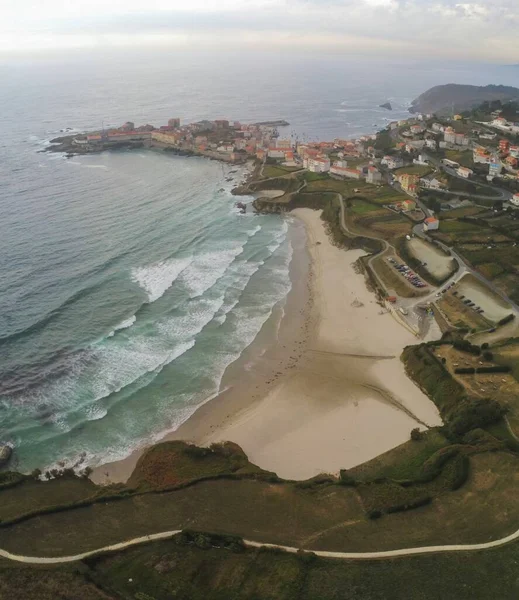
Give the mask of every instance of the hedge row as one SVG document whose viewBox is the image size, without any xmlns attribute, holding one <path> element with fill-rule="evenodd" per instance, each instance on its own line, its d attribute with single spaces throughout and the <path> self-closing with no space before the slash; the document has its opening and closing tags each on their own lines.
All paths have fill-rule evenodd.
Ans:
<svg viewBox="0 0 519 600">
<path fill-rule="evenodd" d="M 456 368 L 454 372 L 457 374 L 474 374 L 497 373 L 507 373 L 511 371 L 511 367 L 504 365 L 496 365 L 498 366 L 481 367 L 473 368 L 475 367 L 470 367 Z"/>
<path fill-rule="evenodd" d="M 500 327 L 510 322 L 515 319 L 515 315 L 512 313 L 511 313 L 497 322 Z"/>
<path fill-rule="evenodd" d="M 453 343 L 454 348 L 458 350 L 478 356 L 481 354 L 481 349 L 479 346 L 471 344 L 468 340 L 455 340 Z"/>
<path fill-rule="evenodd" d="M 56 513 L 78 508 L 84 508 L 98 503 L 119 501 L 130 497 L 139 496 L 150 494 L 162 494 L 183 489 L 197 484 L 201 482 L 219 480 L 238 480 L 251 479 L 265 481 L 273 483 L 284 482 L 275 473 L 263 472 L 257 473 L 245 473 L 241 474 L 233 473 L 223 473 L 210 475 L 178 484 L 156 489 L 148 489 L 140 490 L 132 488 L 126 488 L 118 489 L 108 493 L 97 493 L 85 499 L 82 499 L 74 502 L 38 508 L 27 512 L 8 520 L 0 521 L 0 528 L 10 526 L 44 514 Z"/>
</svg>

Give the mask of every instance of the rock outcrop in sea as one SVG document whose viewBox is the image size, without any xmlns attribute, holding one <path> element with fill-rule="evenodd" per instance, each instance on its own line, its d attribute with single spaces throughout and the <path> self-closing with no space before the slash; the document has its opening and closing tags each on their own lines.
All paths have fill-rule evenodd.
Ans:
<svg viewBox="0 0 519 600">
<path fill-rule="evenodd" d="M 13 451 L 11 447 L 7 444 L 0 443 L 0 467 L 2 467 L 6 465 L 9 461 L 12 455 Z"/>
</svg>

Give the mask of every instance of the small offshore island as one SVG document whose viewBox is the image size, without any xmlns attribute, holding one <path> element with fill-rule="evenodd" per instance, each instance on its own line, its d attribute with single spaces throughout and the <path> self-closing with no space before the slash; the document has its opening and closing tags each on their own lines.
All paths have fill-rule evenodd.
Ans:
<svg viewBox="0 0 519 600">
<path fill-rule="evenodd" d="M 74 155 L 117 149 L 150 147 L 185 155 L 199 155 L 231 163 L 253 163 L 248 179 L 232 191 L 236 196 L 252 196 L 256 213 L 291 214 L 306 228 L 306 249 L 301 250 L 295 273 L 277 340 L 241 382 L 204 405 L 164 441 L 120 461 L 77 473 L 70 468 L 27 474 L 0 472 L 0 555 L 9 560 L 81 562 L 81 568 L 55 567 L 37 571 L 51 589 L 56 580 L 78 588 L 78 597 L 99 598 L 116 589 L 128 597 L 165 599 L 173 596 L 218 598 L 214 588 L 226 588 L 228 597 L 333 599 L 338 589 L 353 589 L 351 598 L 419 598 L 414 589 L 450 599 L 499 597 L 499 582 L 488 582 L 496 561 L 515 574 L 519 524 L 519 243 L 519 103 L 492 99 L 455 115 L 419 114 L 357 139 L 301 143 L 279 137 L 284 120 L 247 125 L 220 119 L 181 126 L 177 118 L 159 129 L 127 123 L 118 129 L 57 138 L 49 150 Z M 39 567 L 4 568 L 5 577 L 30 579 Z M 418 574 L 412 590 L 400 584 L 413 559 Z M 483 595 L 467 595 L 463 582 L 474 578 Z M 193 596 L 193 584 L 205 592 Z"/>
</svg>

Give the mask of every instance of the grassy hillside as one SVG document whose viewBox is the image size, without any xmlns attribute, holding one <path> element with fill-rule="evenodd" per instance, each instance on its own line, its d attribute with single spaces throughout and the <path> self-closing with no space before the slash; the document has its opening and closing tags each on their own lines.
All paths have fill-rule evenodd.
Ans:
<svg viewBox="0 0 519 600">
<path fill-rule="evenodd" d="M 518 597 L 517 563 L 519 559 L 519 544 L 515 543 L 495 550 L 475 553 L 456 553 L 377 561 L 344 561 L 320 558 L 310 554 L 288 554 L 265 549 L 243 549 L 239 540 L 211 535 L 187 533 L 171 540 L 142 546 L 134 549 L 72 565 L 53 567 L 28 566 L 4 562 L 0 563 L 0 597 L 12 600 L 128 600 L 168 600 L 175 598 L 186 600 L 400 600 L 465 600 L 514 599 Z"/>
</svg>

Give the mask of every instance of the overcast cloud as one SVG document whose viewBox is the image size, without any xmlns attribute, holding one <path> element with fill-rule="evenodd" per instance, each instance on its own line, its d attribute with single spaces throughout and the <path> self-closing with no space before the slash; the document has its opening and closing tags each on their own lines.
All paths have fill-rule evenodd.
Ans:
<svg viewBox="0 0 519 600">
<path fill-rule="evenodd" d="M 21 51 L 42 48 L 92 47 L 107 45 L 182 45 L 195 44 L 199 47 L 254 47 L 268 49 L 347 52 L 368 55 L 384 54 L 420 58 L 452 57 L 457 60 L 474 59 L 510 63 L 519 62 L 519 0 L 486 0 L 458 2 L 453 0 L 96 0 L 0 0 L 0 51 Z"/>
</svg>

